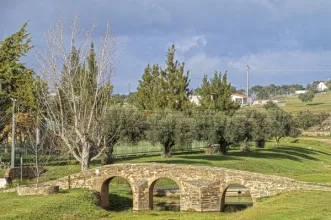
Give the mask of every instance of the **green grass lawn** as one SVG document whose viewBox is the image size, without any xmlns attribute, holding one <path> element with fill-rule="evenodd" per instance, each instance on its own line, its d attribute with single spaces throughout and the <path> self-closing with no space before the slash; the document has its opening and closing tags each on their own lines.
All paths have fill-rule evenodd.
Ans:
<svg viewBox="0 0 331 220">
<path fill-rule="evenodd" d="M 204 166 L 222 167 L 261 173 L 290 177 L 302 181 L 307 181 L 320 183 L 331 184 L 331 146 L 325 143 L 322 143 L 318 141 L 302 140 L 287 138 L 282 141 L 280 147 L 274 147 L 272 143 L 268 143 L 265 149 L 257 149 L 253 148 L 251 152 L 244 153 L 239 151 L 238 149 L 230 150 L 228 155 L 211 155 L 197 154 L 175 155 L 171 158 L 165 159 L 159 156 L 145 157 L 121 161 L 127 163 L 154 162 L 172 164 L 186 164 Z"/>
<path fill-rule="evenodd" d="M 256 205 L 238 213 L 184 213 L 151 211 L 139 213 L 123 212 L 110 212 L 103 210 L 97 206 L 97 200 L 91 196 L 91 191 L 75 189 L 62 191 L 60 194 L 52 196 L 31 196 L 21 197 L 14 193 L 0 193 L 0 219 L 193 219 L 309 219 L 330 219 L 331 213 L 331 192 L 292 192 L 269 198 L 264 198 Z M 244 153 L 232 148 L 227 155 L 205 155 L 201 153 L 191 154 L 179 154 L 167 159 L 157 156 L 145 157 L 122 160 L 117 160 L 116 163 L 128 163 L 151 162 L 184 164 L 220 167 L 243 170 L 267 174 L 271 174 L 295 178 L 297 180 L 328 184 L 331 184 L 331 145 L 315 140 L 304 140 L 288 138 L 282 140 L 280 147 L 274 147 L 272 142 L 268 142 L 265 149 L 257 149 L 253 146 L 251 152 Z M 55 166 L 46 167 L 48 171 L 40 179 L 44 181 L 55 179 L 79 171 L 79 165 Z M 118 189 L 112 192 L 112 188 L 128 186 L 125 180 L 115 177 L 110 184 L 110 191 L 115 200 L 124 195 L 131 200 L 128 190 L 118 193 Z M 174 181 L 163 179 L 156 183 L 158 187 L 174 186 Z M 124 201 L 126 205 L 129 200 Z"/>
<path fill-rule="evenodd" d="M 302 181 L 316 182 L 318 183 L 331 184 L 331 148 L 330 144 L 325 143 L 315 140 L 305 140 L 286 138 L 281 141 L 281 147 L 274 147 L 272 142 L 268 142 L 265 149 L 257 149 L 253 146 L 251 152 L 242 153 L 237 149 L 231 149 L 227 155 L 206 155 L 202 153 L 188 154 L 178 154 L 166 159 L 159 156 L 144 157 L 121 160 L 117 160 L 116 163 L 129 163 L 152 162 L 171 164 L 185 164 L 207 166 L 221 167 L 275 175 L 290 177 Z M 41 177 L 41 181 L 53 180 L 74 173 L 79 172 L 80 168 L 79 165 L 72 165 L 70 166 L 53 166 L 45 167 L 48 171 Z M 172 186 L 171 181 L 165 179 L 160 181 L 157 186 L 161 187 Z M 111 181 L 121 185 L 124 182 L 116 182 L 119 181 L 115 179 Z M 26 181 L 23 183 L 32 183 L 35 181 Z M 20 181 L 16 180 L 14 186 Z M 96 163 L 93 167 L 98 166 Z"/>
<path fill-rule="evenodd" d="M 297 96 L 291 97 L 287 97 L 284 99 L 286 103 L 284 107 L 283 107 L 285 111 L 294 113 L 300 111 L 310 110 L 310 111 L 318 113 L 325 112 L 331 112 L 331 92 L 327 92 L 326 94 L 316 94 L 314 100 L 313 98 L 313 102 L 307 104 L 302 102 L 303 101 L 299 100 Z"/>
<path fill-rule="evenodd" d="M 263 199 L 256 205 L 238 213 L 218 213 L 178 212 L 169 212 L 151 211 L 135 213 L 129 212 L 109 212 L 97 207 L 96 200 L 88 190 L 67 190 L 57 195 L 47 196 L 18 196 L 14 193 L 0 193 L 0 206 L 1 210 L 0 215 L 0 219 L 22 219 L 26 220 L 51 219 L 112 219 L 120 220 L 129 219 L 168 219 L 187 219 L 194 220 L 207 219 L 205 220 L 216 219 L 227 220 L 234 219 L 238 220 L 245 219 L 276 219 L 330 219 L 331 213 L 330 205 L 331 203 L 331 192 L 297 192 L 287 193 L 277 196 Z"/>
</svg>

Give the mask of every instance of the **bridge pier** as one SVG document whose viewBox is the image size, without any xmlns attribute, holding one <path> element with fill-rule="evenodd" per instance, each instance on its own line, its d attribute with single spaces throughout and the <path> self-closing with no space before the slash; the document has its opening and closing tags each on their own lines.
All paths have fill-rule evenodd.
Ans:
<svg viewBox="0 0 331 220">
<path fill-rule="evenodd" d="M 180 211 L 187 211 L 210 212 L 219 212 L 224 206 L 224 201 L 223 197 L 228 186 L 232 184 L 239 184 L 244 186 L 249 190 L 254 204 L 258 198 L 276 195 L 283 192 L 298 190 L 318 190 L 331 191 L 331 187 L 327 186 L 298 182 L 293 179 L 282 177 L 229 169 L 221 168 L 197 166 L 186 166 L 182 165 L 150 163 L 146 164 L 141 163 L 139 164 L 118 164 L 108 165 L 95 169 L 71 175 L 71 188 L 86 188 L 100 192 L 100 204 L 102 208 L 109 209 L 111 204 L 109 204 L 109 182 L 113 177 L 118 176 L 126 179 L 129 183 L 131 187 L 133 196 L 133 211 L 139 211 L 150 210 L 152 207 L 150 195 L 153 195 L 153 183 L 161 178 L 168 178 L 174 180 L 180 188 Z M 52 182 L 58 185 L 62 188 L 68 188 L 68 176 Z"/>
</svg>

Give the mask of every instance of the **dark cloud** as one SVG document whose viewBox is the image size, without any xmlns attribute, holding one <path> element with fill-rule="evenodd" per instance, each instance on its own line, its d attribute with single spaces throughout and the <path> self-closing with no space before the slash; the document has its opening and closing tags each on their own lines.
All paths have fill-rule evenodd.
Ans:
<svg viewBox="0 0 331 220">
<path fill-rule="evenodd" d="M 96 40 L 104 32 L 105 21 L 109 20 L 115 33 L 127 39 L 124 52 L 118 67 L 116 78 L 118 82 L 135 80 L 140 77 L 146 64 L 157 62 L 164 63 L 166 49 L 169 44 L 194 36 L 204 36 L 208 43 L 203 47 L 195 47 L 182 56 L 186 61 L 197 55 L 207 54 L 206 63 L 213 65 L 221 57 L 232 60 L 239 60 L 243 57 L 266 52 L 306 51 L 310 52 L 331 51 L 331 26 L 327 24 L 331 17 L 331 0 L 325 0 L 221 0 L 85 0 L 4 0 L 0 0 L 0 38 L 16 31 L 25 21 L 30 20 L 29 29 L 33 37 L 33 43 L 38 46 L 42 46 L 42 37 L 49 25 L 55 23 L 62 14 L 69 25 L 74 15 L 79 14 L 81 27 L 88 28 L 94 20 L 98 25 L 95 35 Z M 221 61 L 215 67 L 227 66 L 225 62 Z M 33 58 L 26 59 L 31 63 Z"/>
</svg>

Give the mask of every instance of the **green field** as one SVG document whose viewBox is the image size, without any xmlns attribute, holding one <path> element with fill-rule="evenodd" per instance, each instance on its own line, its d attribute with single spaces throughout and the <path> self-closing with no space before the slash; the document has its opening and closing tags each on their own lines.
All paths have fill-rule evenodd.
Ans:
<svg viewBox="0 0 331 220">
<path fill-rule="evenodd" d="M 187 213 L 171 212 L 164 212 L 152 211 L 135 213 L 129 212 L 109 212 L 102 209 L 97 206 L 95 198 L 86 190 L 72 190 L 68 191 L 63 191 L 60 194 L 52 196 L 32 196 L 20 197 L 13 193 L 0 193 L 1 206 L 0 219 L 29 219 L 33 220 L 56 219 L 114 219 L 118 220 L 131 219 L 162 219 L 166 220 L 171 219 L 184 219 L 197 220 L 204 219 L 208 220 L 213 219 L 222 219 L 227 220 L 234 219 L 238 220 L 243 219 L 299 219 L 330 219 L 331 213 L 330 205 L 331 203 L 331 192 L 296 192 L 288 193 L 273 197 L 261 200 L 257 205 L 237 213 L 203 213 L 191 212 Z"/>
<path fill-rule="evenodd" d="M 184 164 L 207 166 L 222 167 L 261 173 L 290 177 L 297 180 L 321 183 L 331 184 L 331 147 L 329 144 L 320 142 L 315 140 L 303 140 L 288 138 L 282 141 L 280 147 L 274 147 L 272 142 L 267 143 L 266 149 L 254 149 L 250 152 L 242 152 L 238 149 L 230 150 L 227 156 L 220 155 L 190 154 L 185 154 L 175 155 L 171 158 L 165 159 L 159 156 L 145 157 L 120 161 L 126 163 L 149 162 Z"/>
<path fill-rule="evenodd" d="M 330 111 L 331 113 L 331 92 L 327 92 L 326 94 L 315 94 L 315 97 L 311 103 L 307 103 L 307 104 L 298 99 L 298 96 L 287 97 L 284 99 L 285 103 L 285 106 L 283 107 L 285 111 L 295 113 L 299 111 L 303 111 L 307 110 L 318 113 L 325 112 L 329 113 Z"/>
<path fill-rule="evenodd" d="M 96 200 L 88 190 L 64 190 L 60 194 L 52 196 L 33 196 L 21 197 L 13 193 L 0 193 L 1 208 L 0 219 L 330 219 L 331 213 L 331 192 L 295 192 L 287 193 L 273 197 L 261 199 L 255 206 L 238 213 L 184 213 L 153 211 L 138 213 L 126 212 L 108 212 L 98 207 Z M 206 166 L 223 167 L 267 174 L 272 174 L 294 178 L 298 180 L 318 183 L 331 184 L 331 147 L 329 143 L 324 143 L 317 140 L 304 140 L 288 138 L 282 140 L 280 147 L 274 147 L 273 142 L 268 142 L 265 149 L 257 149 L 253 147 L 251 152 L 243 153 L 236 149 L 231 149 L 228 155 L 205 155 L 201 153 L 187 154 L 177 154 L 170 158 L 166 159 L 159 156 L 142 157 L 138 158 L 117 160 L 116 163 L 128 163 L 151 162 L 185 164 Z M 127 205 L 131 202 L 130 193 L 116 189 L 116 187 L 127 187 L 127 183 L 123 179 L 115 178 L 110 183 L 111 201 L 121 200 Z M 79 165 L 71 165 L 70 169 L 66 166 L 51 166 L 41 179 L 46 181 L 79 171 Z M 158 187 L 173 186 L 173 181 L 164 179 L 158 183 Z"/>
<path fill-rule="evenodd" d="M 119 163 L 129 163 L 154 162 L 172 164 L 186 164 L 204 166 L 222 167 L 248 171 L 267 174 L 271 174 L 293 178 L 297 180 L 331 184 L 331 147 L 329 143 L 324 143 L 317 140 L 304 140 L 298 139 L 286 138 L 281 140 L 281 147 L 275 147 L 273 142 L 267 142 L 265 149 L 257 149 L 253 146 L 250 152 L 242 152 L 237 148 L 231 149 L 227 155 L 206 155 L 203 153 L 186 153 L 176 154 L 169 158 L 164 158 L 159 155 L 155 156 L 144 156 L 127 159 L 119 159 L 114 162 Z M 53 180 L 79 171 L 79 165 L 72 165 L 68 166 L 46 166 L 47 171 L 40 179 L 43 181 Z M 23 183 L 32 183 L 35 181 L 26 181 Z M 167 181 L 165 181 L 162 186 L 167 186 Z M 93 164 L 92 167 L 100 166 L 97 164 Z M 15 183 L 21 182 L 16 179 Z"/>
</svg>

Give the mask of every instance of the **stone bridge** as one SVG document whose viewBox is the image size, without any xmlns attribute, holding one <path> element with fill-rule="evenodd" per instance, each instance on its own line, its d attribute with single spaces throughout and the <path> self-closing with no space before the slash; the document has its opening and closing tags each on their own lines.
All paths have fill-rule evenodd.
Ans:
<svg viewBox="0 0 331 220">
<path fill-rule="evenodd" d="M 186 211 L 213 212 L 218 212 L 222 210 L 224 206 L 226 189 L 232 184 L 239 184 L 245 186 L 250 191 L 254 204 L 259 197 L 272 196 L 284 192 L 295 190 L 318 190 L 331 191 L 331 187 L 327 186 L 311 184 L 303 182 L 299 182 L 289 178 L 229 169 L 199 166 L 151 163 L 123 164 L 108 165 L 85 172 L 78 173 L 70 176 L 71 188 L 86 188 L 100 192 L 100 203 L 103 208 L 109 208 L 109 184 L 112 178 L 117 177 L 121 177 L 127 180 L 131 186 L 133 197 L 133 211 L 151 210 L 153 206 L 153 189 L 157 180 L 161 178 L 168 178 L 176 182 L 180 191 L 180 211 Z M 68 188 L 68 177 L 64 177 L 54 182 L 62 188 Z"/>
</svg>

